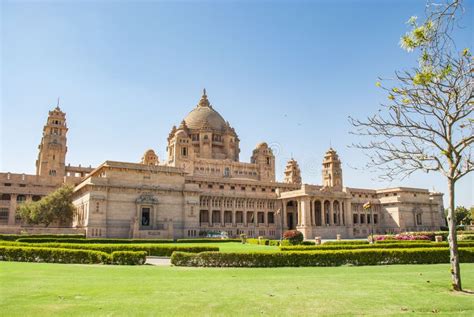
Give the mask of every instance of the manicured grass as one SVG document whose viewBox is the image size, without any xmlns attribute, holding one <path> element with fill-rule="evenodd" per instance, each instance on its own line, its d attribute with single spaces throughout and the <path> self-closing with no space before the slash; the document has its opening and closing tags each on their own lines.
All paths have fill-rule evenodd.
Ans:
<svg viewBox="0 0 474 317">
<path fill-rule="evenodd" d="M 7 262 L 0 262 L 0 298 L 1 316 L 49 316 L 53 315 L 70 316 L 110 315 L 131 316 L 197 316 L 208 315 L 231 316 L 305 316 L 328 315 L 429 315 L 474 316 L 474 296 L 449 292 L 449 265 L 403 265 L 385 266 L 245 269 L 189 268 L 174 267 L 74 265 Z M 474 289 L 474 265 L 462 265 L 465 287 Z"/>
</svg>

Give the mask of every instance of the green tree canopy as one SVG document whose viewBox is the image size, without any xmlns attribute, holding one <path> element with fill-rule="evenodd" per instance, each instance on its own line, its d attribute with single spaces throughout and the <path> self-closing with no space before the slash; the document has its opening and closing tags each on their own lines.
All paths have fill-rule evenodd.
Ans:
<svg viewBox="0 0 474 317">
<path fill-rule="evenodd" d="M 18 212 L 22 220 L 29 224 L 44 224 L 46 227 L 53 223 L 57 223 L 59 225 L 69 225 L 71 222 L 73 217 L 74 209 L 72 202 L 73 187 L 68 185 L 64 185 L 40 200 L 36 202 L 30 202 L 21 204 L 18 208 Z"/>
</svg>

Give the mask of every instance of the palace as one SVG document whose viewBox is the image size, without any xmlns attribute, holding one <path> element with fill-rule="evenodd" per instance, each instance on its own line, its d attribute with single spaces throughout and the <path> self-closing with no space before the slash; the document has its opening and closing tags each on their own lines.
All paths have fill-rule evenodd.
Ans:
<svg viewBox="0 0 474 317">
<path fill-rule="evenodd" d="M 205 90 L 199 102 L 177 127 L 173 125 L 167 140 L 167 156 L 162 162 L 152 149 L 147 150 L 139 163 L 106 161 L 96 168 L 66 165 L 67 144 L 66 139 L 67 129 L 65 113 L 58 107 L 50 111 L 40 145 L 35 175 L 0 173 L 0 232 L 18 232 L 27 227 L 15 214 L 18 205 L 26 201 L 36 201 L 64 183 L 75 185 L 73 204 L 76 210 L 71 228 L 85 231 L 88 237 L 147 238 L 181 238 L 196 237 L 217 232 L 226 232 L 231 237 L 246 234 L 251 237 L 279 238 L 284 230 L 296 229 L 302 232 L 307 240 L 318 236 L 330 239 L 340 235 L 344 238 L 365 237 L 371 233 L 395 233 L 403 231 L 438 230 L 444 223 L 442 193 L 431 192 L 426 189 L 410 188 L 367 189 L 344 186 L 341 161 L 334 149 L 330 148 L 322 159 L 322 185 L 304 184 L 298 163 L 293 158 L 287 163 L 282 183 L 276 180 L 274 154 L 265 141 L 256 145 L 249 162 L 240 162 L 240 141 L 235 129 L 211 106 Z M 363 204 L 371 203 L 371 208 L 364 209 Z"/>
</svg>

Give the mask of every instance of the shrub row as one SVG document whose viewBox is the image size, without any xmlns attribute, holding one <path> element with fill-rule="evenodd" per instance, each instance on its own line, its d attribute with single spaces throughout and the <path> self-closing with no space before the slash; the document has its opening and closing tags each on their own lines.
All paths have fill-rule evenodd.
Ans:
<svg viewBox="0 0 474 317">
<path fill-rule="evenodd" d="M 145 263 L 146 259 L 146 252 L 142 251 L 135 252 L 127 251 L 123 251 L 113 252 L 110 254 L 104 252 L 92 250 L 81 250 L 57 248 L 32 247 L 24 246 L 0 246 L 0 260 L 7 261 L 34 262 L 59 263 L 101 264 L 130 265 L 140 265 Z"/>
<path fill-rule="evenodd" d="M 417 248 L 413 249 L 397 249 L 383 250 L 379 249 L 369 250 L 347 250 L 325 251 L 290 252 L 268 253 L 264 252 L 244 253 L 230 253 L 206 252 L 195 254 L 180 252 L 173 253 L 171 260 L 172 264 L 178 266 L 230 267 L 288 267 L 313 266 L 367 265 L 411 264 L 422 264 L 449 263 L 449 250 L 438 248 Z M 467 249 L 463 248 L 459 252 L 461 262 L 474 263 L 474 248 Z"/>
<path fill-rule="evenodd" d="M 194 253 L 209 251 L 219 251 L 219 247 L 203 246 L 184 246 L 164 244 L 86 244 L 53 243 L 29 244 L 19 243 L 23 246 L 37 247 L 56 248 L 71 249 L 92 250 L 104 252 L 109 254 L 116 251 L 144 251 L 151 256 L 170 256 L 174 251 L 178 251 Z"/>
<path fill-rule="evenodd" d="M 53 242 L 66 243 L 73 243 L 96 244 L 133 244 L 150 243 L 154 244 L 159 243 L 159 244 L 163 243 L 174 243 L 174 239 L 119 239 L 97 238 L 78 239 L 74 238 L 63 238 L 59 239 L 55 238 L 32 238 L 26 237 L 28 238 L 20 238 L 16 240 L 17 242 L 34 243 L 49 243 Z"/>
<path fill-rule="evenodd" d="M 62 239 L 66 239 L 70 238 L 77 239 L 83 239 L 86 237 L 82 234 L 35 234 L 31 235 L 23 234 L 0 234 L 0 240 L 13 241 L 14 241 L 21 238 L 43 238 Z"/>
<path fill-rule="evenodd" d="M 372 245 L 368 244 L 350 245 L 352 244 L 344 245 L 330 245 L 325 244 L 317 246 L 281 246 L 280 249 L 282 251 L 298 251 L 321 250 L 345 250 L 368 249 L 398 249 L 421 248 L 448 248 L 449 246 L 447 242 L 435 243 L 436 242 L 414 243 L 405 243 L 401 242 L 397 243 L 387 243 L 381 244 L 378 242 Z M 460 241 L 458 244 L 459 247 L 474 247 L 474 242 L 466 241 Z"/>
<path fill-rule="evenodd" d="M 324 245 L 356 245 L 365 244 L 369 244 L 369 241 L 365 240 L 339 240 L 337 241 L 328 241 L 324 242 Z"/>
<path fill-rule="evenodd" d="M 178 243 L 203 243 L 216 242 L 220 243 L 233 242 L 241 242 L 241 239 L 228 239 L 210 238 L 200 238 L 196 239 L 179 239 L 175 241 Z"/>
</svg>

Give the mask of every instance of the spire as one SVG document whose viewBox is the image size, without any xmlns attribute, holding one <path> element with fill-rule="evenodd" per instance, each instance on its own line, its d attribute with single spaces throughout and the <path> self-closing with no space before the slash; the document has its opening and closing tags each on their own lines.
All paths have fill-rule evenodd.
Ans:
<svg viewBox="0 0 474 317">
<path fill-rule="evenodd" d="M 206 90 L 204 87 L 203 92 L 203 94 L 200 101 L 199 102 L 198 107 L 210 107 L 210 104 L 208 99 L 207 97 Z"/>
<path fill-rule="evenodd" d="M 60 102 L 60 98 L 58 96 L 57 101 L 57 105 L 55 109 L 55 110 L 60 111 L 61 111 L 60 107 L 59 106 Z"/>
</svg>

